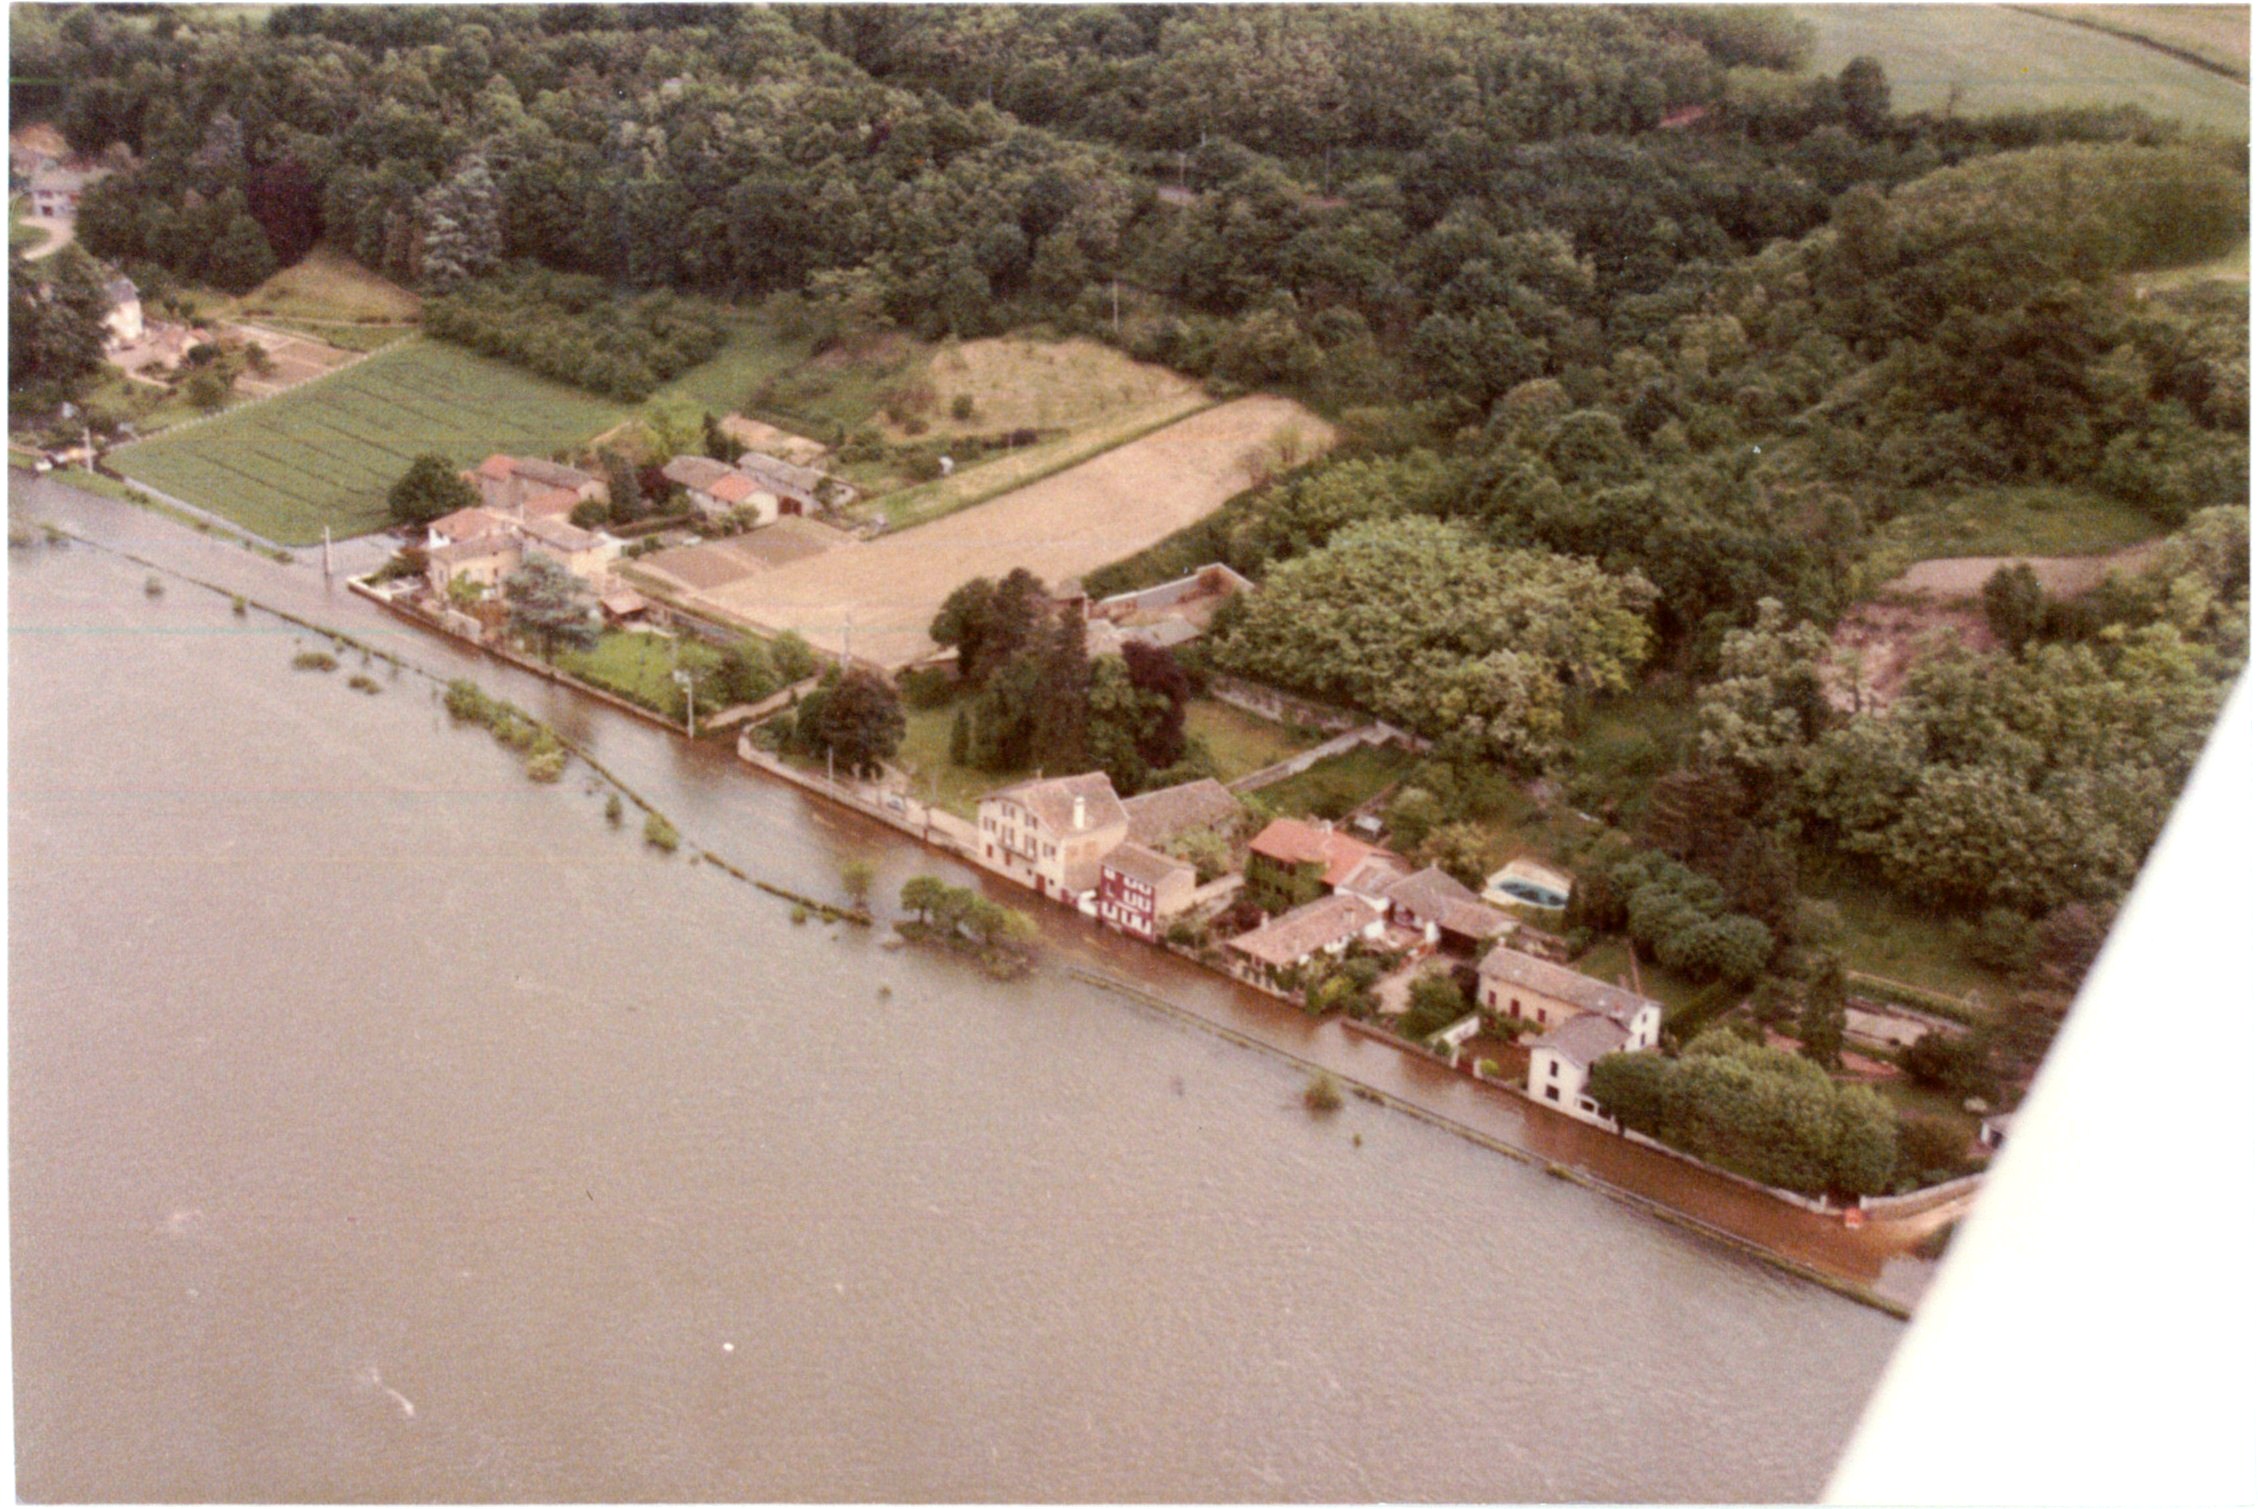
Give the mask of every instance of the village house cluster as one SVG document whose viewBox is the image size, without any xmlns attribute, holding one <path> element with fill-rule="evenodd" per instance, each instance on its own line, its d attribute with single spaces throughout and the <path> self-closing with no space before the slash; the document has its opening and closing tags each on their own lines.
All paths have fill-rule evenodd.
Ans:
<svg viewBox="0 0 2258 1509">
<path fill-rule="evenodd" d="M 1104 772 L 1022 782 L 990 793 L 978 803 L 978 859 L 1007 878 L 1130 936 L 1158 944 L 1180 918 L 1220 912 L 1236 896 L 1260 903 L 1267 918 L 1221 943 L 1220 963 L 1232 976 L 1274 995 L 1289 996 L 1312 972 L 1358 948 L 1402 971 L 1438 954 L 1476 964 L 1478 1012 L 1531 1025 L 1527 1093 L 1541 1102 L 1588 1121 L 1611 1126 L 1585 1091 L 1591 1065 L 1607 1053 L 1652 1051 L 1660 1042 L 1661 1004 L 1525 951 L 1541 945 L 1518 922 L 1438 867 L 1415 868 L 1398 854 L 1329 826 L 1284 817 L 1271 822 L 1245 844 L 1243 869 L 1201 883 L 1195 864 L 1174 850 L 1191 834 L 1230 834 L 1245 811 L 1228 789 L 1209 778 L 1122 800 Z"/>
</svg>

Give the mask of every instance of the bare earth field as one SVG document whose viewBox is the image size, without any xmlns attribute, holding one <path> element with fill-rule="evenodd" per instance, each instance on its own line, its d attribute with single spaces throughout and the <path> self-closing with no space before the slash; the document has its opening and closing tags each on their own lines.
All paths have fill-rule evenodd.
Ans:
<svg viewBox="0 0 2258 1509">
<path fill-rule="evenodd" d="M 1293 401 L 1270 396 L 1252 396 L 1206 411 L 1055 475 L 933 523 L 774 568 L 696 593 L 693 604 L 771 632 L 794 628 L 823 650 L 842 651 L 851 631 L 853 655 L 889 667 L 913 662 L 934 650 L 926 629 L 947 593 L 970 578 L 1026 567 L 1053 585 L 1140 550 L 1205 516 L 1245 487 L 1244 456 L 1288 423 L 1298 426 L 1313 452 L 1331 446 L 1332 429 Z"/>
<path fill-rule="evenodd" d="M 2111 574 L 2136 574 L 2161 542 L 2149 541 L 2101 554 L 2070 556 L 1973 556 L 1922 560 L 1883 586 L 1874 598 L 1854 606 L 1839 621 L 1831 639 L 1839 658 L 1856 657 L 1859 687 L 1854 691 L 1836 665 L 1827 672 L 1829 696 L 1839 706 L 1851 709 L 1861 693 L 1867 706 L 1886 705 L 1897 696 L 1911 668 L 1934 645 L 1955 643 L 1980 653 L 1996 646 L 1979 603 L 1984 584 L 1999 567 L 2019 562 L 2029 565 L 2048 595 L 2067 599 L 2093 589 Z"/>
</svg>

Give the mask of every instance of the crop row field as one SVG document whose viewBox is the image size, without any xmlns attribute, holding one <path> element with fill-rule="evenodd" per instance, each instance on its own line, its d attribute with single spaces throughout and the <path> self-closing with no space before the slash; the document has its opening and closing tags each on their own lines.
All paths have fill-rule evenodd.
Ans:
<svg viewBox="0 0 2258 1509">
<path fill-rule="evenodd" d="M 624 407 L 446 344 L 418 339 L 390 348 L 335 374 L 256 404 L 112 452 L 111 461 L 127 478 L 230 519 L 282 545 L 317 543 L 326 524 L 343 538 L 387 525 L 386 493 L 418 453 L 438 452 L 465 467 L 496 451 L 543 456 L 617 423 Z"/>
</svg>

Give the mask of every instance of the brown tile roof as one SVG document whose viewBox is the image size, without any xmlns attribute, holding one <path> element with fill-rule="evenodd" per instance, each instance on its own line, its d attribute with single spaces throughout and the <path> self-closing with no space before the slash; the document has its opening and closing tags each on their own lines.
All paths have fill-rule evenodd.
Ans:
<svg viewBox="0 0 2258 1509">
<path fill-rule="evenodd" d="M 552 488 L 574 490 L 601 482 L 602 478 L 576 467 L 539 458 L 514 458 L 514 470 L 517 475 Z"/>
<path fill-rule="evenodd" d="M 702 455 L 682 455 L 668 461 L 661 472 L 671 481 L 698 491 L 706 491 L 719 479 L 730 474 L 733 469 L 725 463 Z"/>
<path fill-rule="evenodd" d="M 755 480 L 741 472 L 732 472 L 715 481 L 706 491 L 717 500 L 728 503 L 741 502 L 761 490 Z"/>
<path fill-rule="evenodd" d="M 486 458 L 477 469 L 478 474 L 491 480 L 498 481 L 506 480 L 514 474 L 517 464 L 514 457 L 497 453 Z"/>
<path fill-rule="evenodd" d="M 1606 1016 L 1586 1013 L 1575 1016 L 1560 1026 L 1533 1040 L 1530 1045 L 1531 1054 L 1548 1049 L 1575 1063 L 1587 1067 L 1600 1057 L 1621 1050 L 1628 1039 L 1627 1028 Z"/>
<path fill-rule="evenodd" d="M 1193 874 L 1193 867 L 1184 861 L 1160 853 L 1135 842 L 1126 842 L 1113 849 L 1101 862 L 1101 869 L 1110 869 L 1156 888 L 1176 873 Z"/>
<path fill-rule="evenodd" d="M 479 505 L 457 510 L 433 520 L 426 526 L 427 532 L 443 535 L 452 542 L 458 543 L 502 530 L 508 522 L 504 517 Z"/>
<path fill-rule="evenodd" d="M 1334 889 L 1350 876 L 1365 859 L 1385 851 L 1344 834 L 1320 828 L 1296 819 L 1280 818 L 1267 825 L 1250 845 L 1251 851 L 1288 865 L 1315 864 L 1323 867 L 1323 883 Z"/>
<path fill-rule="evenodd" d="M 1291 910 L 1252 931 L 1232 940 L 1225 946 L 1265 965 L 1282 968 L 1300 962 L 1326 947 L 1352 939 L 1380 920 L 1370 907 L 1351 896 L 1326 896 Z"/>
<path fill-rule="evenodd" d="M 516 555 L 519 551 L 515 537 L 505 533 L 496 533 L 460 541 L 430 552 L 427 559 L 448 564 Z"/>
<path fill-rule="evenodd" d="M 519 527 L 529 537 L 552 548 L 572 553 L 582 552 L 595 547 L 599 542 L 597 536 L 562 521 L 543 517 L 530 517 L 520 522 Z"/>
<path fill-rule="evenodd" d="M 1500 946 L 1483 957 L 1477 969 L 1481 979 L 1524 988 L 1567 1003 L 1582 1012 L 1595 1014 L 1627 1027 L 1641 1010 L 1659 1003 L 1573 970 Z"/>
<path fill-rule="evenodd" d="M 621 617 L 643 610 L 650 605 L 640 593 L 628 588 L 621 588 L 607 593 L 598 598 L 602 611 Z"/>
<path fill-rule="evenodd" d="M 1479 939 L 1493 936 L 1511 926 L 1510 919 L 1482 904 L 1475 893 L 1437 866 L 1431 866 L 1394 883 L 1384 893 L 1387 900 L 1408 910 L 1422 922 L 1431 921 L 1448 932 Z"/>
<path fill-rule="evenodd" d="M 1209 777 L 1175 786 L 1163 788 L 1124 800 L 1123 805 L 1128 815 L 1130 839 L 1141 844 L 1161 845 L 1193 829 L 1217 827 L 1236 820 L 1243 810 L 1235 797 L 1219 782 Z"/>
<path fill-rule="evenodd" d="M 563 487 L 553 487 L 533 495 L 524 502 L 522 511 L 529 516 L 564 519 L 584 501 L 574 490 Z"/>
<path fill-rule="evenodd" d="M 1102 772 L 1091 772 L 1080 775 L 1026 782 L 991 792 L 982 802 L 1010 798 L 1025 806 L 1044 827 L 1062 837 L 1078 832 L 1087 832 L 1126 823 L 1126 814 L 1108 776 Z M 1078 830 L 1072 822 L 1075 798 L 1083 799 L 1084 822 Z"/>
</svg>

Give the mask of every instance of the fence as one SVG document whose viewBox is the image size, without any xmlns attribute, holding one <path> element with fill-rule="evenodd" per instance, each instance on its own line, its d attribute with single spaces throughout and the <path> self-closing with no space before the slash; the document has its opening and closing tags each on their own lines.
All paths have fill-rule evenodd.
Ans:
<svg viewBox="0 0 2258 1509">
<path fill-rule="evenodd" d="M 1219 700 L 1273 721 L 1317 729 L 1327 733 L 1340 733 L 1358 726 L 1363 715 L 1228 675 L 1216 675 L 1210 678 L 1209 692 Z"/>
</svg>

